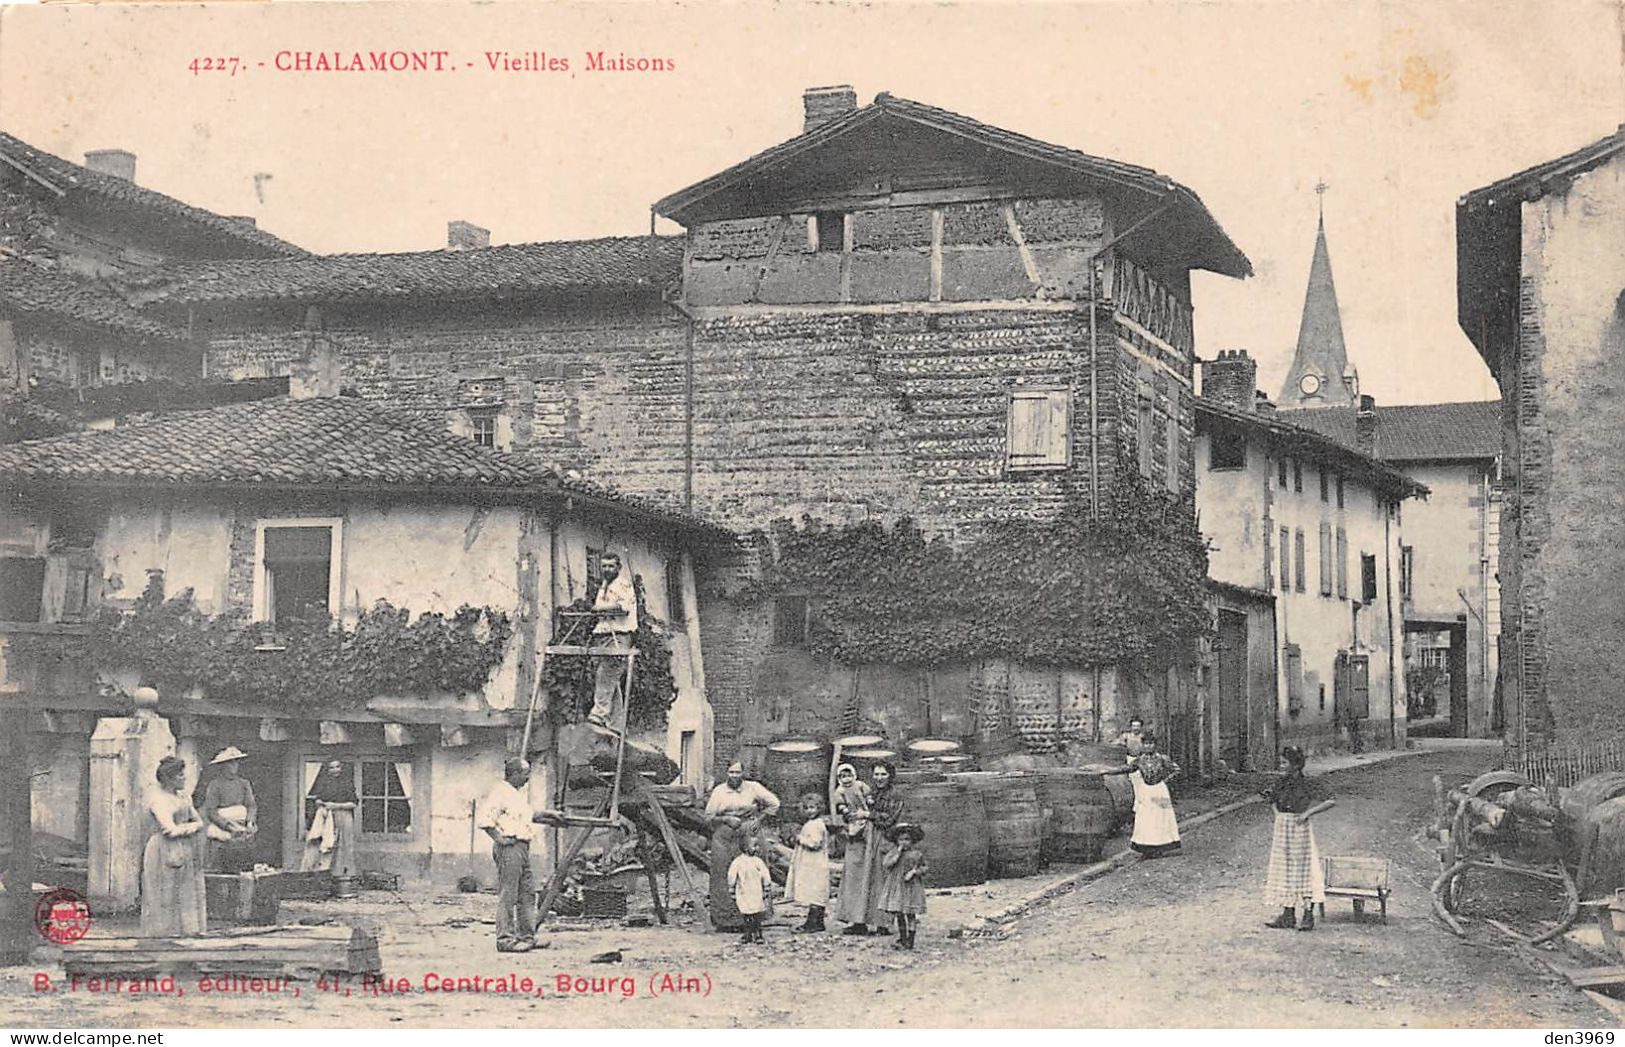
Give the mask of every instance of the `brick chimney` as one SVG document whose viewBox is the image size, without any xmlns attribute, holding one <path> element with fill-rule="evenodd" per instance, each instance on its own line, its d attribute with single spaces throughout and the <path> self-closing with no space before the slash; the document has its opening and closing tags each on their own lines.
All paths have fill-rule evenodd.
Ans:
<svg viewBox="0 0 1625 1047">
<path fill-rule="evenodd" d="M 1264 391 L 1259 390 L 1255 392 L 1254 413 L 1263 416 L 1276 414 L 1277 406 Z"/>
<path fill-rule="evenodd" d="M 451 250 L 472 250 L 490 247 L 490 230 L 463 220 L 453 220 L 448 223 L 447 244 Z"/>
<path fill-rule="evenodd" d="M 856 93 L 850 85 L 807 88 L 804 92 L 804 133 L 839 119 L 855 111 L 857 107 Z"/>
<path fill-rule="evenodd" d="M 1255 406 L 1257 364 L 1245 350 L 1220 350 L 1217 359 L 1202 362 L 1202 398 L 1214 404 L 1244 413 L 1251 413 Z"/>
<path fill-rule="evenodd" d="M 120 149 L 89 150 L 85 154 L 85 166 L 94 171 L 134 183 L 136 155 L 128 151 Z"/>
<path fill-rule="evenodd" d="M 1376 443 L 1378 419 L 1374 397 L 1367 395 L 1360 395 L 1356 415 L 1356 446 L 1361 453 L 1371 457 L 1376 457 Z"/>
</svg>

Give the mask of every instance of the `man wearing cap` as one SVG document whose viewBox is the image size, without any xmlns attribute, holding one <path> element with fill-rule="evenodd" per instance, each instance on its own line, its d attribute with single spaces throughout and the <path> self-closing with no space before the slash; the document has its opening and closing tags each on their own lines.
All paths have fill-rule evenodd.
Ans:
<svg viewBox="0 0 1625 1047">
<path fill-rule="evenodd" d="M 504 780 L 493 787 L 481 803 L 478 824 L 493 840 L 493 854 L 498 874 L 497 951 L 502 952 L 525 952 L 537 947 L 535 939 L 536 915 L 536 890 L 530 858 L 530 846 L 537 818 L 524 791 L 532 769 L 526 760 L 516 756 L 507 758 L 504 765 Z"/>
<path fill-rule="evenodd" d="M 229 747 L 216 755 L 209 765 L 218 769 L 205 788 L 202 812 L 205 822 L 228 834 L 228 840 L 211 839 L 209 866 L 219 871 L 238 872 L 251 868 L 253 863 L 251 846 L 257 831 L 257 808 L 252 786 L 241 774 L 241 763 L 248 755 L 235 747 Z"/>
</svg>

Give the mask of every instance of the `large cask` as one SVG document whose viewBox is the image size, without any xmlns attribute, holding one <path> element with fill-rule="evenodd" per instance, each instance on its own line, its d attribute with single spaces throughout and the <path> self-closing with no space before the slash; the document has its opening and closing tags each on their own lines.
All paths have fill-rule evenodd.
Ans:
<svg viewBox="0 0 1625 1047">
<path fill-rule="evenodd" d="M 906 821 L 920 825 L 926 834 L 922 846 L 928 862 L 927 887 L 951 887 L 986 882 L 988 867 L 988 839 L 985 807 L 981 795 L 956 782 L 944 781 L 909 785 L 903 789 Z"/>
<path fill-rule="evenodd" d="M 960 782 L 981 795 L 986 815 L 988 844 L 988 874 L 993 877 L 1012 878 L 1032 875 L 1038 871 L 1042 861 L 1043 811 L 1037 792 L 1038 776 L 1030 772 L 971 772 L 953 775 L 950 780 Z"/>
</svg>

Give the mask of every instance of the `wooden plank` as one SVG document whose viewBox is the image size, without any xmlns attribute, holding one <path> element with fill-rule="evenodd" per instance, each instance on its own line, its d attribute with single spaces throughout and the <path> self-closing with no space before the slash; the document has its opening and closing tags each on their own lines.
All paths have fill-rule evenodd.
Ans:
<svg viewBox="0 0 1625 1047">
<path fill-rule="evenodd" d="M 124 974 L 183 969 L 206 971 L 294 975 L 328 972 L 379 973 L 381 965 L 376 939 L 365 930 L 343 926 L 329 927 L 276 927 L 250 934 L 207 934 L 193 937 L 121 938 L 90 938 L 63 947 L 64 969 L 75 974 Z"/>
<path fill-rule="evenodd" d="M 581 829 L 560 857 L 553 873 L 538 905 L 537 918 L 538 924 L 546 920 L 553 904 L 557 900 L 569 871 L 570 864 L 579 853 L 595 828 L 588 826 Z M 595 809 L 594 817 L 600 819 L 606 814 L 609 804 L 607 795 Z"/>
<path fill-rule="evenodd" d="M 1586 987 L 1625 984 L 1625 966 L 1611 966 L 1583 968 L 1565 971 L 1566 977 L 1577 987 Z"/>
</svg>

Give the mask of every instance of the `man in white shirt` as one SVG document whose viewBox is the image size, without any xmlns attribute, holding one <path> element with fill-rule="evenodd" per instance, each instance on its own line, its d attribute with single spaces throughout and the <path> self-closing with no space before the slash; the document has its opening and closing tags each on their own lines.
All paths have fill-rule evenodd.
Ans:
<svg viewBox="0 0 1625 1047">
<path fill-rule="evenodd" d="M 524 791 L 529 779 L 531 769 L 528 762 L 518 757 L 509 757 L 504 764 L 504 781 L 493 786 L 480 805 L 477 825 L 493 839 L 493 857 L 497 865 L 498 880 L 497 951 L 502 952 L 525 952 L 535 948 L 536 890 L 530 859 L 530 846 L 537 818 Z"/>
<path fill-rule="evenodd" d="M 626 652 L 632 650 L 632 637 L 638 626 L 637 596 L 630 572 L 624 571 L 620 557 L 614 553 L 604 553 L 600 559 L 601 581 L 594 595 L 593 608 L 597 618 L 593 627 L 592 647 Z M 622 679 L 627 666 L 627 659 L 619 656 L 597 658 L 593 706 L 587 719 L 590 723 L 603 727 L 619 729 L 622 712 L 620 706 Z"/>
</svg>

